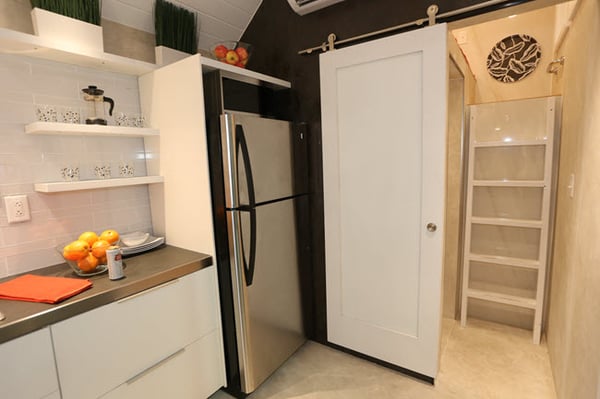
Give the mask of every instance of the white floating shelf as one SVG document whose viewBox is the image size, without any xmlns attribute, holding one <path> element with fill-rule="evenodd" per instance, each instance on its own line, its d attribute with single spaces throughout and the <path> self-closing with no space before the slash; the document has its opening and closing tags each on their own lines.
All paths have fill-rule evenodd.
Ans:
<svg viewBox="0 0 600 399">
<path fill-rule="evenodd" d="M 538 260 L 519 258 L 500 256 L 489 255 L 475 254 L 469 254 L 468 259 L 475 262 L 488 263 L 502 265 L 525 268 L 532 269 L 539 269 L 540 263 Z"/>
<path fill-rule="evenodd" d="M 477 224 L 491 225 L 504 226 L 514 227 L 535 228 L 542 228 L 543 226 L 542 221 L 535 220 L 515 219 L 504 218 L 484 217 L 472 217 L 471 219 L 472 223 Z"/>
<path fill-rule="evenodd" d="M 25 133 L 37 135 L 79 135 L 102 136 L 135 137 L 158 136 L 160 130 L 149 128 L 143 128 L 114 126 L 92 125 L 49 122 L 34 122 L 25 126 Z"/>
<path fill-rule="evenodd" d="M 103 188 L 117 187 L 139 185 L 148 184 L 163 183 L 165 179 L 161 176 L 145 176 L 141 177 L 119 178 L 96 180 L 90 180 L 67 182 L 60 182 L 38 183 L 34 184 L 34 188 L 36 192 L 48 193 L 61 192 L 84 190 Z"/>
<path fill-rule="evenodd" d="M 203 72 L 208 72 L 218 70 L 225 72 L 223 75 L 227 77 L 231 77 L 238 80 L 240 77 L 267 83 L 275 87 L 284 88 L 291 88 L 291 83 L 287 81 L 238 67 L 210 58 L 201 56 L 202 68 Z"/>
<path fill-rule="evenodd" d="M 494 187 L 545 187 L 546 184 L 544 180 L 473 180 L 473 186 Z"/>
<path fill-rule="evenodd" d="M 86 67 L 94 68 L 107 71 L 116 72 L 134 75 L 143 75 L 158 68 L 155 64 L 145 62 L 99 51 L 87 51 L 83 54 L 81 49 L 68 48 L 68 44 L 55 42 L 41 37 L 25 33 L 4 28 L 0 28 L 0 52 L 44 59 Z"/>
</svg>

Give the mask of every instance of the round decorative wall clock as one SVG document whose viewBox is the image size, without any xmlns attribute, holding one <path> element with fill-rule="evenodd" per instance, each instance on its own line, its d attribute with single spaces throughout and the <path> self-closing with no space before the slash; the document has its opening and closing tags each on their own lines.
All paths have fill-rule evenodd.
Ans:
<svg viewBox="0 0 600 399">
<path fill-rule="evenodd" d="M 539 63 L 541 56 L 541 47 L 537 41 L 532 37 L 524 34 L 516 34 L 504 38 L 495 45 L 490 52 L 487 58 L 487 70 L 492 77 L 500 82 L 509 83 L 520 81 L 532 73 L 536 68 Z"/>
</svg>

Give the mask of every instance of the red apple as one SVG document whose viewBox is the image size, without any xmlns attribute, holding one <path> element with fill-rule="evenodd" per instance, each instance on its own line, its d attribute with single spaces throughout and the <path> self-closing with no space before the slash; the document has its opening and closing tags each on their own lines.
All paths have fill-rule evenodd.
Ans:
<svg viewBox="0 0 600 399">
<path fill-rule="evenodd" d="M 245 67 L 245 64 L 241 61 L 240 61 L 236 63 L 235 66 L 243 68 Z"/>
<path fill-rule="evenodd" d="M 246 49 L 242 47 L 239 47 L 235 50 L 241 61 L 242 60 L 246 60 L 248 57 L 248 53 Z"/>
<path fill-rule="evenodd" d="M 215 56 L 219 59 L 221 59 L 225 58 L 228 51 L 227 47 L 226 47 L 223 45 L 217 45 L 213 51 Z"/>
<path fill-rule="evenodd" d="M 229 64 L 234 65 L 239 62 L 239 57 L 237 53 L 233 50 L 228 50 L 225 57 L 225 62 Z"/>
</svg>

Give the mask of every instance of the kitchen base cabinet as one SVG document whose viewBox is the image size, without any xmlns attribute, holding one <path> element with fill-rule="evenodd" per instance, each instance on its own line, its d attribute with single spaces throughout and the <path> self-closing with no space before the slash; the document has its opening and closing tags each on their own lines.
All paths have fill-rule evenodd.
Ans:
<svg viewBox="0 0 600 399">
<path fill-rule="evenodd" d="M 217 330 L 193 343 L 139 374 L 106 395 L 102 396 L 102 399 L 129 399 L 136 398 L 153 399 L 176 398 L 206 398 L 211 395 L 221 387 L 222 371 L 214 365 L 218 365 L 221 358 L 220 349 L 221 343 Z"/>
<path fill-rule="evenodd" d="M 224 369 L 218 309 L 215 266 L 212 266 L 53 325 L 52 330 L 57 367 L 63 399 L 99 398 L 128 381 L 132 390 L 137 385 L 132 382 L 143 376 L 143 383 L 138 386 L 166 385 L 167 381 L 152 381 L 154 375 L 160 376 L 164 365 L 165 374 L 173 367 L 182 369 L 186 366 L 175 367 L 181 362 L 194 356 L 211 358 L 216 389 L 224 384 Z M 212 334 L 217 337 L 213 350 L 218 350 L 218 356 L 199 353 L 193 355 L 192 344 Z M 197 375 L 182 374 L 178 376 L 180 384 L 199 384 Z M 170 394 L 163 397 L 189 398 L 198 396 L 182 396 Z M 134 394 L 128 398 L 138 398 Z"/>
<path fill-rule="evenodd" d="M 50 333 L 48 328 L 43 329 L 15 339 L 0 345 L 0 397 L 14 399 L 26 399 L 39 398 L 60 399 L 60 396 Z"/>
</svg>

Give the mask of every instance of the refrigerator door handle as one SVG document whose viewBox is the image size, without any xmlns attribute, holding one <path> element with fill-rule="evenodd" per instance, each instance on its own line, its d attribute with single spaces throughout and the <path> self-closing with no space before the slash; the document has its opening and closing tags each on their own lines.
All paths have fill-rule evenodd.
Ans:
<svg viewBox="0 0 600 399">
<path fill-rule="evenodd" d="M 235 136 L 235 124 L 232 114 L 225 113 L 221 115 L 221 141 L 224 182 L 225 187 L 225 206 L 230 209 L 239 207 L 238 176 L 237 163 L 238 165 L 236 146 L 237 148 L 237 139 Z"/>
<path fill-rule="evenodd" d="M 248 262 L 246 262 L 245 249 L 242 243 L 242 254 L 246 284 L 248 287 L 252 284 L 255 268 L 256 246 L 256 212 L 254 208 L 256 204 L 254 186 L 250 158 L 242 124 L 235 126 L 236 138 L 236 148 L 241 154 L 245 172 L 247 185 L 249 206 L 239 207 L 240 211 L 249 212 L 250 220 L 250 250 Z"/>
<path fill-rule="evenodd" d="M 236 336 L 241 386 L 244 391 L 253 379 L 253 371 L 250 363 L 249 344 L 249 313 L 245 279 L 244 256 L 243 252 L 241 219 L 239 210 L 230 210 L 226 212 L 229 234 L 230 263 L 234 313 L 234 320 L 236 325 L 235 332 Z"/>
<path fill-rule="evenodd" d="M 242 255 L 244 271 L 246 286 L 252 285 L 255 267 L 256 243 L 256 210 L 253 208 L 240 208 L 240 212 L 248 212 L 250 217 L 250 250 L 249 259 L 246 263 L 245 248 L 243 241 L 242 243 Z"/>
</svg>

